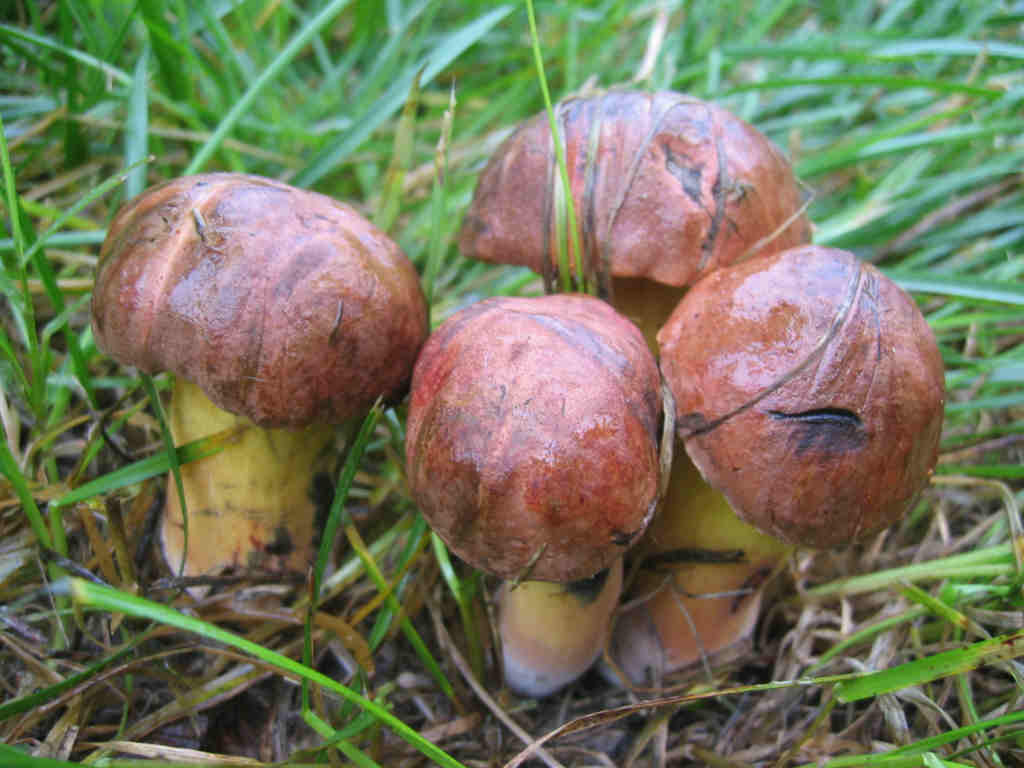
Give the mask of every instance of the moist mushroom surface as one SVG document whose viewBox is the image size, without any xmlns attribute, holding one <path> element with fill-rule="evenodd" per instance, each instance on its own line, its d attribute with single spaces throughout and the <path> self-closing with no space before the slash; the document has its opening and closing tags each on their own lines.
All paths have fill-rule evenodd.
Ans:
<svg viewBox="0 0 1024 768">
<path fill-rule="evenodd" d="M 199 576 L 237 567 L 305 572 L 313 555 L 317 506 L 323 503 L 318 472 L 329 469 L 336 425 L 360 417 L 378 397 L 395 398 L 403 394 L 416 355 L 427 333 L 427 311 L 416 271 L 397 245 L 350 207 L 325 196 L 260 177 L 240 174 L 207 174 L 177 179 L 150 189 L 121 208 L 111 224 L 101 254 L 92 303 L 92 324 L 98 347 L 122 363 L 152 374 L 166 369 L 177 376 L 169 410 L 172 433 L 179 444 L 237 426 L 243 434 L 219 454 L 182 467 L 187 517 L 171 482 L 161 536 L 164 553 L 173 570 Z"/>
</svg>

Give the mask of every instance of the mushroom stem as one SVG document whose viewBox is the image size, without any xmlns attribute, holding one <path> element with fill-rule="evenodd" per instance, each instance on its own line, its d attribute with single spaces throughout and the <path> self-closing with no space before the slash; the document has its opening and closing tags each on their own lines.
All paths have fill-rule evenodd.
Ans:
<svg viewBox="0 0 1024 768">
<path fill-rule="evenodd" d="M 642 278 L 613 277 L 611 281 L 613 305 L 639 328 L 653 353 L 657 356 L 658 350 L 656 338 L 657 333 L 686 292 L 686 287 L 669 285 Z"/>
<path fill-rule="evenodd" d="M 763 586 L 788 555 L 792 547 L 739 520 L 723 495 L 705 483 L 678 443 L 670 483 L 662 508 L 636 549 L 640 569 L 630 589 L 630 605 L 617 618 L 610 647 L 612 658 L 632 684 L 659 684 L 666 675 L 699 664 L 722 664 L 745 652 L 757 622 Z"/>
<path fill-rule="evenodd" d="M 325 423 L 304 429 L 263 429 L 214 405 L 196 384 L 180 377 L 176 379 L 168 411 L 170 428 L 176 444 L 186 443 L 242 423 L 249 425 L 234 442 L 219 453 L 180 467 L 189 523 L 186 553 L 184 518 L 172 477 L 169 482 L 161 539 L 164 556 L 172 571 L 188 577 L 215 574 L 231 568 L 305 573 L 315 556 L 321 507 L 331 499 L 316 491 L 329 486 L 329 451 L 338 429 Z"/>
<path fill-rule="evenodd" d="M 574 681 L 590 667 L 602 652 L 612 616 L 622 590 L 622 559 L 618 558 L 609 568 L 588 579 L 569 583 L 525 581 L 515 585 L 507 581 L 502 584 L 498 595 L 499 633 L 501 640 L 505 681 L 512 690 L 522 695 L 540 697 L 548 695 Z"/>
</svg>

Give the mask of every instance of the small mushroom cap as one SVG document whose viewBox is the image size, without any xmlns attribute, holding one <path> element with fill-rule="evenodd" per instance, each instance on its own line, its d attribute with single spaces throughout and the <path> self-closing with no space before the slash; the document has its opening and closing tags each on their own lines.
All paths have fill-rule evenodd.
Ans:
<svg viewBox="0 0 1024 768">
<path fill-rule="evenodd" d="M 428 331 L 426 305 L 415 269 L 395 243 L 348 206 L 328 197 L 257 176 L 225 173 L 184 177 L 150 189 L 125 205 L 114 218 L 102 248 L 92 305 L 93 328 L 98 347 L 119 361 L 150 373 L 167 369 L 194 382 L 222 409 L 247 417 L 260 426 L 297 427 L 316 422 L 341 423 L 361 413 L 379 397 L 400 396 Z"/>
<path fill-rule="evenodd" d="M 734 262 L 758 246 L 766 254 L 810 241 L 810 225 L 801 210 L 803 197 L 789 162 L 763 134 L 719 106 L 674 92 L 610 91 L 595 97 L 570 99 L 556 106 L 586 263 L 590 269 L 608 270 L 611 276 L 644 278 L 675 286 L 689 285 L 704 273 Z M 556 201 L 560 195 L 560 180 L 546 112 L 525 122 L 495 153 L 480 178 L 460 235 L 460 248 L 467 256 L 493 262 L 523 265 L 548 276 L 557 268 Z"/>
<path fill-rule="evenodd" d="M 482 301 L 453 315 L 427 340 L 414 371 L 406 434 L 407 474 L 412 494 L 426 519 L 454 552 L 472 565 L 502 577 L 558 581 L 582 580 L 605 568 L 641 534 L 654 510 L 658 481 L 659 378 L 656 364 L 639 331 L 607 304 L 589 296 L 557 295 L 535 298 L 496 298 Z"/>
<path fill-rule="evenodd" d="M 676 399 L 678 435 L 685 440 L 687 452 L 709 484 L 723 492 L 738 515 L 759 528 L 792 544 L 821 548 L 841 547 L 901 519 L 927 482 L 936 462 L 943 416 L 944 368 L 933 334 L 912 298 L 876 269 L 843 251 L 807 245 L 708 274 L 685 296 L 658 335 L 662 371 Z"/>
</svg>

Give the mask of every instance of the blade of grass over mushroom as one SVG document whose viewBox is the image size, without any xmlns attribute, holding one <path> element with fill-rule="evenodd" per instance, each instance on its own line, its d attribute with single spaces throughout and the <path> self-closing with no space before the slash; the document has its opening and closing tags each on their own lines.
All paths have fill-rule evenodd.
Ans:
<svg viewBox="0 0 1024 768">
<path fill-rule="evenodd" d="M 80 579 L 71 579 L 70 584 L 71 595 L 77 604 L 90 609 L 118 612 L 168 625 L 234 648 L 300 680 L 308 680 L 329 690 L 374 716 L 378 721 L 430 759 L 450 768 L 463 768 L 462 764 L 442 750 L 420 736 L 417 732 L 379 705 L 321 673 L 289 658 L 214 625 L 145 599 L 129 595 L 119 590 L 94 584 Z"/>
<path fill-rule="evenodd" d="M 161 399 L 151 376 L 145 373 L 140 373 L 140 377 L 149 402 L 158 423 L 167 461 L 182 514 L 182 519 L 184 542 L 184 553 L 181 558 L 177 575 L 180 579 L 184 574 L 184 569 L 187 558 L 190 535 L 186 496 L 180 469 L 180 463 L 174 440 Z"/>
<path fill-rule="evenodd" d="M 554 207 L 554 218 L 555 236 L 558 252 L 559 279 L 564 293 L 573 289 L 573 274 L 580 291 L 586 294 L 592 290 L 587 285 L 586 274 L 583 263 L 585 257 L 581 250 L 577 223 L 578 219 L 568 173 L 565 152 L 565 146 L 555 110 L 552 105 L 537 29 L 533 0 L 527 0 L 526 4 L 534 59 L 537 73 L 537 79 L 543 96 L 558 172 L 557 188 L 550 191 Z M 546 231 L 543 237 L 550 237 Z"/>
<path fill-rule="evenodd" d="M 51 506 L 64 507 L 98 495 L 106 495 L 149 478 L 161 475 L 170 471 L 172 458 L 167 450 L 132 463 L 81 485 L 51 502 Z M 179 466 L 218 453 L 231 443 L 247 427 L 243 425 L 231 428 L 215 434 L 177 447 L 173 452 Z"/>
</svg>

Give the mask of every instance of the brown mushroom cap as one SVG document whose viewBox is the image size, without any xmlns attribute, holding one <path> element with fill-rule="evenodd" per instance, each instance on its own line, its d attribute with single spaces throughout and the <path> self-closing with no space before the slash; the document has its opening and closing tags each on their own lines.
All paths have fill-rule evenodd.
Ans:
<svg viewBox="0 0 1024 768">
<path fill-rule="evenodd" d="M 585 295 L 559 295 L 536 298 L 490 298 L 451 316 L 426 342 L 414 371 L 406 435 L 407 474 L 413 496 L 429 523 L 457 554 L 472 565 L 505 578 L 569 581 L 584 579 L 606 567 L 640 535 L 654 510 L 658 481 L 659 378 L 656 364 L 639 331 L 606 303 Z"/>
<path fill-rule="evenodd" d="M 261 426 L 297 427 L 316 422 L 340 423 L 361 414 L 378 396 L 391 397 L 400 394 L 428 329 L 426 305 L 416 271 L 395 243 L 351 208 L 325 196 L 260 177 L 225 173 L 184 177 L 153 188 L 126 204 L 113 220 L 102 249 L 92 304 L 93 327 L 98 346 L 117 360 L 151 373 L 167 369 L 198 384 L 219 407 L 244 416 Z"/>
<path fill-rule="evenodd" d="M 810 227 L 801 210 L 803 198 L 789 162 L 763 134 L 721 107 L 673 92 L 610 91 L 595 97 L 571 99 L 556 106 L 559 129 L 565 144 L 570 180 L 586 264 L 608 270 L 614 277 L 638 277 L 676 286 L 688 285 L 705 273 L 736 261 L 766 240 L 773 252 L 810 241 Z M 560 186 L 547 115 L 543 112 L 522 125 L 493 156 L 479 180 L 460 235 L 460 248 L 467 256 L 493 262 L 524 265 L 543 275 L 557 267 L 554 202 Z"/>
<path fill-rule="evenodd" d="M 813 547 L 839 547 L 899 520 L 926 484 L 936 461 L 943 416 L 943 364 L 932 332 L 912 299 L 879 271 L 843 251 L 809 245 L 749 261 L 708 275 L 689 291 L 658 335 L 662 370 L 676 398 L 678 435 L 684 438 L 687 451 L 709 484 L 721 490 L 742 519 L 790 543 Z"/>
</svg>

